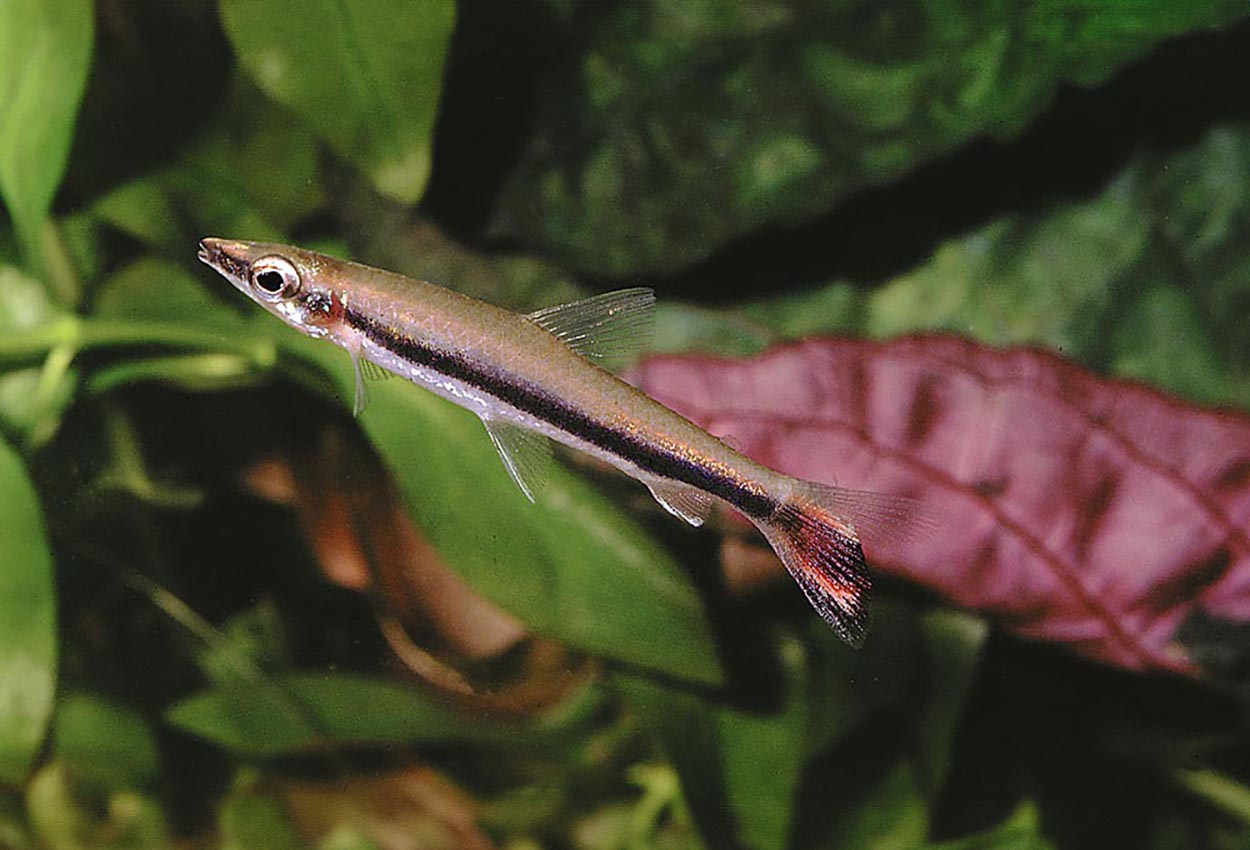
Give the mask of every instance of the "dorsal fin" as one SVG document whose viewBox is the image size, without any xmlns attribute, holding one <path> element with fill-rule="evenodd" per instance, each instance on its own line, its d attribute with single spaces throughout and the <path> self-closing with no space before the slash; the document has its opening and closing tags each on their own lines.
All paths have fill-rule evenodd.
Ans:
<svg viewBox="0 0 1250 850">
<path fill-rule="evenodd" d="M 631 288 L 608 292 L 577 301 L 542 309 L 529 314 L 527 318 L 555 335 L 576 352 L 606 368 L 613 369 L 626 365 L 647 347 L 652 337 L 655 299 L 654 291 L 647 288 Z"/>
</svg>

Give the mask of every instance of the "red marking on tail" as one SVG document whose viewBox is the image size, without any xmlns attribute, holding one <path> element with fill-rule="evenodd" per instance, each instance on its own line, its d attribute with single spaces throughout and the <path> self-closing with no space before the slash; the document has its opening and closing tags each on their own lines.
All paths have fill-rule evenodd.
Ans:
<svg viewBox="0 0 1250 850">
<path fill-rule="evenodd" d="M 867 600 L 871 586 L 860 541 L 853 526 L 815 501 L 800 495 L 785 505 L 771 518 L 759 523 L 761 529 L 814 608 L 847 644 L 857 647 L 862 645 L 867 629 Z"/>
</svg>

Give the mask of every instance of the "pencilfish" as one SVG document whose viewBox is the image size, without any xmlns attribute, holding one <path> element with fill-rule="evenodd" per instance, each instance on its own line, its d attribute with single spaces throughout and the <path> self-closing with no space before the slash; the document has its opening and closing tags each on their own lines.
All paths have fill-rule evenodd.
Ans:
<svg viewBox="0 0 1250 850">
<path fill-rule="evenodd" d="M 356 370 L 355 410 L 364 407 L 364 379 L 391 372 L 475 412 L 482 421 L 509 475 L 531 501 L 541 485 L 552 439 L 604 460 L 644 483 L 662 507 L 694 526 L 701 525 L 718 499 L 738 510 L 757 526 L 817 611 L 845 642 L 858 647 L 865 637 L 870 582 L 856 526 L 886 524 L 912 513 L 907 500 L 800 480 L 762 466 L 613 374 L 609 368 L 639 351 L 648 339 L 655 298 L 651 289 L 625 289 L 521 315 L 430 283 L 286 245 L 207 238 L 200 242 L 198 257 L 263 308 L 303 333 L 335 343 L 349 352 Z"/>
</svg>

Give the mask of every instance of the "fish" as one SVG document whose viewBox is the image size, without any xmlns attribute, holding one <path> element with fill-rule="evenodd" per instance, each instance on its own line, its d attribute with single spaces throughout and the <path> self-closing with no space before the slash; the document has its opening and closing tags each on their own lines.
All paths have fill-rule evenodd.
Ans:
<svg viewBox="0 0 1250 850">
<path fill-rule="evenodd" d="M 841 488 L 788 476 L 756 462 L 619 377 L 612 371 L 643 350 L 650 337 L 655 298 L 652 290 L 638 287 L 614 291 L 522 315 L 428 282 L 288 245 L 205 237 L 199 244 L 198 258 L 271 314 L 304 334 L 334 343 L 348 351 L 355 369 L 354 411 L 365 407 L 365 379 L 395 374 L 476 413 L 510 477 L 528 499 L 535 501 L 552 458 L 551 439 L 597 457 L 645 484 L 661 507 L 691 525 L 700 527 L 718 501 L 739 511 L 759 529 L 817 612 L 844 642 L 858 648 L 865 640 L 871 584 L 858 529 L 904 522 L 916 515 L 916 505 L 907 498 Z"/>
</svg>

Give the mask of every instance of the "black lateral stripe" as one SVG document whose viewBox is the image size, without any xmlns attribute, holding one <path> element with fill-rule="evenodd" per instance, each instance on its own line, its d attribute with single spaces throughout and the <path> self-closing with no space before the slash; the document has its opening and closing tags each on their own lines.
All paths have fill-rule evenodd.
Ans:
<svg viewBox="0 0 1250 850">
<path fill-rule="evenodd" d="M 648 444 L 627 432 L 611 428 L 544 391 L 515 377 L 486 368 L 463 357 L 438 350 L 403 335 L 370 317 L 349 309 L 345 316 L 347 323 L 378 345 L 409 362 L 429 368 L 488 394 L 514 408 L 552 425 L 590 444 L 621 457 L 644 471 L 693 486 L 723 499 L 752 517 L 767 518 L 775 512 L 777 505 L 771 498 L 752 491 L 730 476 L 717 473 L 678 454 Z"/>
</svg>

